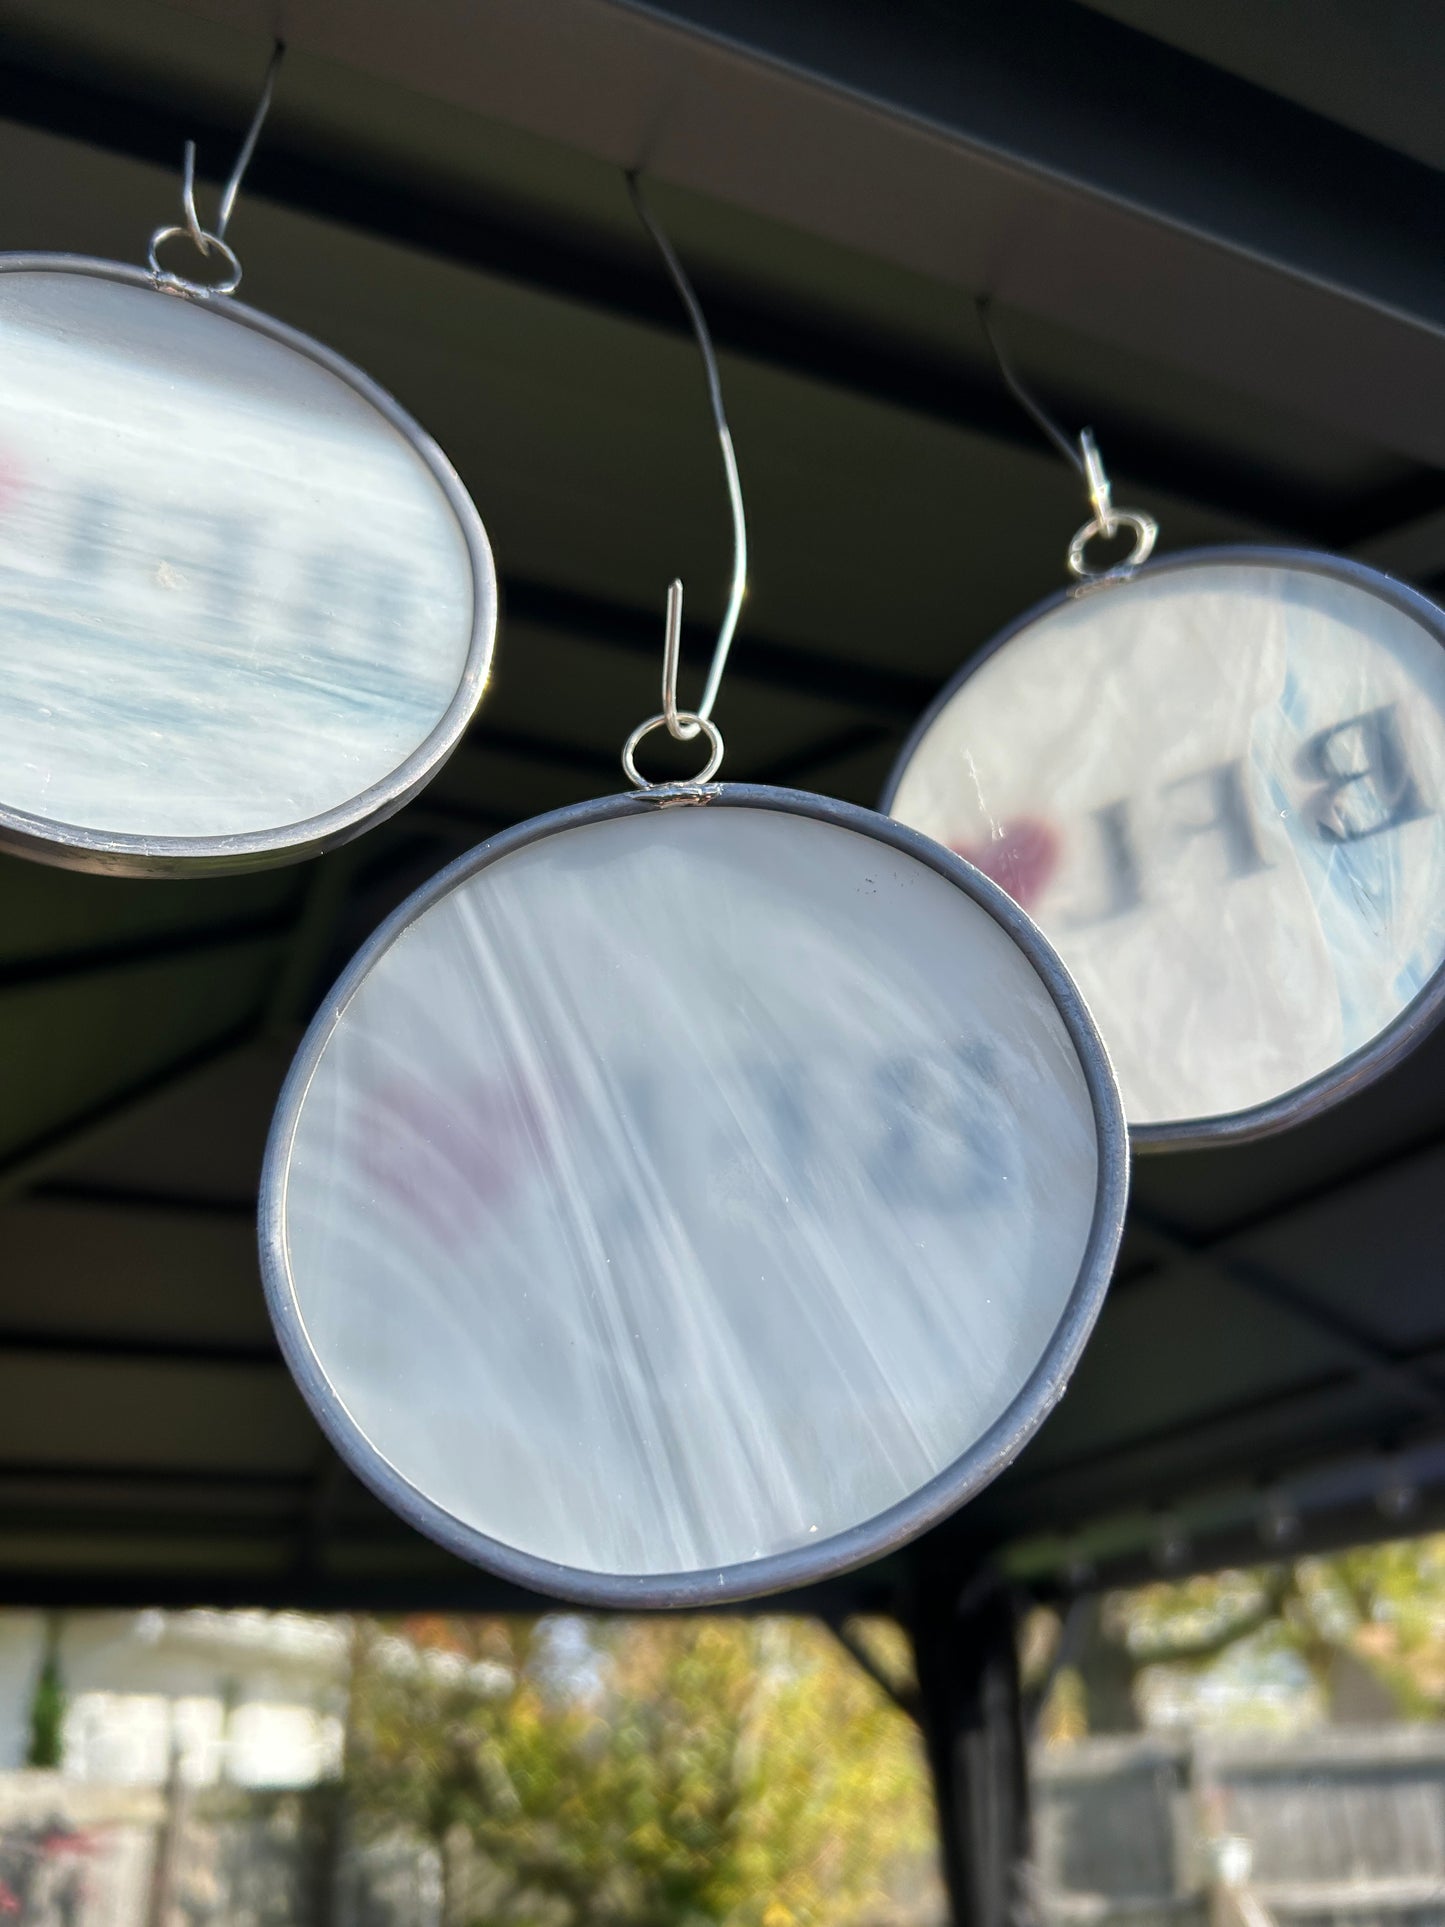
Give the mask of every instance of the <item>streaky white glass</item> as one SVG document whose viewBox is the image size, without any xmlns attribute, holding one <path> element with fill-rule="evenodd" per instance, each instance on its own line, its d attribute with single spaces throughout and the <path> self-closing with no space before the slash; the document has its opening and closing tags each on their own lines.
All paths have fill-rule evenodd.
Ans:
<svg viewBox="0 0 1445 1927">
<path fill-rule="evenodd" d="M 1049 1348 L 1079 1275 L 1101 1191 L 1099 1122 L 1078 1052 L 1048 988 L 1009 933 L 957 885 L 906 851 L 838 824 L 767 808 L 692 804 L 561 826 L 455 880 L 379 951 L 293 1074 L 302 1090 L 274 1189 L 286 1301 L 326 1387 L 381 1462 L 460 1523 L 526 1555 L 605 1576 L 693 1573 L 824 1542 L 902 1502 L 960 1457 L 1007 1411 Z"/>
<path fill-rule="evenodd" d="M 0 273 L 0 806 L 53 823 L 117 836 L 202 839 L 265 835 L 327 814 L 387 782 L 438 726 L 461 687 L 472 646 L 478 587 L 458 511 L 416 443 L 350 382 L 306 354 L 212 304 L 99 274 L 15 269 Z"/>
<path fill-rule="evenodd" d="M 1445 960 L 1445 617 L 1380 577 L 1323 559 L 1227 560 L 1204 553 L 1053 604 L 967 674 L 907 753 L 888 803 L 892 815 L 964 854 L 1007 888 L 1053 942 L 1090 1006 L 1114 1062 L 1131 1125 L 1166 1125 L 1238 1115 L 1282 1099 L 1373 1043 L 1435 978 Z"/>
</svg>

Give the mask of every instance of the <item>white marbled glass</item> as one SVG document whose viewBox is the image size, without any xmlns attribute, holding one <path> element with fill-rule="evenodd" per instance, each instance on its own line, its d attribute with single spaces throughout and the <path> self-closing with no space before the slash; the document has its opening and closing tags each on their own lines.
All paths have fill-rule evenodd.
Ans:
<svg viewBox="0 0 1445 1927">
<path fill-rule="evenodd" d="M 533 1558 L 601 1576 L 694 1573 L 826 1543 L 905 1500 L 960 1458 L 1010 1408 L 1056 1338 L 1099 1212 L 1122 1208 L 1122 1175 L 1102 1173 L 1098 1116 L 1077 1049 L 1047 987 L 1009 933 L 956 884 L 902 849 L 811 816 L 722 804 L 647 810 L 559 828 L 456 879 L 363 965 L 358 983 L 303 1052 L 268 1158 L 263 1217 L 275 1219 L 267 1276 L 279 1321 L 377 1460 L 462 1526 Z M 1092 1258 L 1106 1275 L 1114 1245 L 1106 1234 Z"/>
<path fill-rule="evenodd" d="M 345 808 L 394 777 L 431 737 L 470 678 L 479 694 L 495 603 L 484 537 L 475 529 L 488 580 L 478 583 L 459 510 L 416 442 L 341 373 L 213 303 L 163 293 L 135 279 L 15 267 L 0 274 L 0 810 L 103 838 L 286 841 L 287 830 Z M 486 631 L 479 665 L 473 630 Z"/>
<path fill-rule="evenodd" d="M 1003 883 L 1051 939 L 1087 1000 L 1115 1064 L 1130 1124 L 1168 1129 L 1258 1111 L 1323 1077 L 1382 1036 L 1439 972 L 1445 956 L 1445 657 L 1440 612 L 1378 576 L 1305 558 L 1231 559 L 1203 553 L 1055 603 L 967 673 L 906 753 L 888 802 L 892 815 L 950 846 Z"/>
</svg>

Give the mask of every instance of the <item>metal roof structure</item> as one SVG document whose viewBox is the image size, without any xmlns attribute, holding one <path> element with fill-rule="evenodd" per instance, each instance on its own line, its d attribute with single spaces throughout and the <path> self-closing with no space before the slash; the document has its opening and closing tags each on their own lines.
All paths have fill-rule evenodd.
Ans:
<svg viewBox="0 0 1445 1927">
<path fill-rule="evenodd" d="M 525 1602 L 420 1540 L 357 1487 L 322 1442 L 280 1362 L 262 1306 L 252 1230 L 259 1159 L 272 1104 L 304 1020 L 358 943 L 412 887 L 492 829 L 620 786 L 619 746 L 654 703 L 666 580 L 686 578 L 694 665 L 722 601 L 729 559 L 725 503 L 697 357 L 676 298 L 628 204 L 622 170 L 639 166 L 715 329 L 751 522 L 753 583 L 720 708 L 732 774 L 873 803 L 908 725 L 960 663 L 1016 612 L 1062 583 L 1065 544 L 1083 514 L 1076 480 L 1002 388 L 974 311 L 987 293 L 1014 360 L 1065 423 L 1096 428 L 1122 500 L 1158 515 L 1164 548 L 1241 538 L 1333 547 L 1436 589 L 1445 584 L 1444 36 L 1430 2 L 1170 0 L 791 0 L 284 0 L 6 0 L 0 11 L 0 228 L 6 249 L 64 249 L 134 262 L 178 206 L 182 142 L 196 137 L 205 187 L 228 169 L 277 30 L 290 51 L 233 228 L 250 302 L 324 340 L 378 378 L 446 447 L 488 522 L 504 584 L 494 685 L 467 743 L 419 800 L 351 847 L 290 871 L 198 881 L 126 881 L 0 864 L 0 1564 L 9 1601 L 491 1607 Z M 1043 1587 L 1261 1556 L 1279 1538 L 1320 1545 L 1445 1518 L 1445 1032 L 1331 1116 L 1257 1145 L 1140 1160 L 1123 1262 L 1086 1360 L 1059 1412 L 995 1487 L 916 1548 L 828 1589 L 829 1610 L 885 1606 L 989 1562 Z"/>
</svg>

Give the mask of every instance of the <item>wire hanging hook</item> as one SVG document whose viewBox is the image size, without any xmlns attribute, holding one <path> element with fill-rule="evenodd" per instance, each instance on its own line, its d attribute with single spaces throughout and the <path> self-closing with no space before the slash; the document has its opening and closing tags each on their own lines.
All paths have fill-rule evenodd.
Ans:
<svg viewBox="0 0 1445 1927">
<path fill-rule="evenodd" d="M 279 38 L 275 41 L 263 82 L 261 96 L 241 148 L 238 153 L 221 200 L 215 232 L 216 238 L 223 241 L 233 213 L 243 178 L 249 166 L 270 108 L 278 75 L 286 50 L 285 42 Z"/>
<path fill-rule="evenodd" d="M 980 324 L 1002 380 L 1010 393 L 1066 461 L 1082 476 L 1088 479 L 1081 444 L 1069 436 L 1028 389 L 1016 372 L 993 325 L 991 298 L 985 295 L 978 297 L 976 305 Z"/>
<path fill-rule="evenodd" d="M 663 714 L 669 732 L 676 740 L 689 740 L 683 729 L 677 706 L 677 679 L 680 662 L 683 583 L 676 577 L 669 586 L 666 607 L 662 686 Z M 698 733 L 695 727 L 690 734 Z"/>
<path fill-rule="evenodd" d="M 622 766 L 631 783 L 640 788 L 654 787 L 636 769 L 635 752 L 648 734 L 663 725 L 676 740 L 688 741 L 703 733 L 710 746 L 710 758 L 702 771 L 682 784 L 667 784 L 668 788 L 696 788 L 710 781 L 720 766 L 724 751 L 722 736 L 709 717 L 677 709 L 677 679 L 680 655 L 683 585 L 676 577 L 669 586 L 666 609 L 662 687 L 663 711 L 647 719 L 633 731 L 622 751 Z"/>
<path fill-rule="evenodd" d="M 646 204 L 637 172 L 633 169 L 625 175 L 634 210 L 656 246 L 686 309 L 704 364 L 710 403 L 721 453 L 733 527 L 733 565 L 728 601 L 720 626 L 701 701 L 693 711 L 679 711 L 676 706 L 676 685 L 680 645 L 682 586 L 678 581 L 669 588 L 664 680 L 664 713 L 669 733 L 679 740 L 693 740 L 710 721 L 745 597 L 747 577 L 747 536 L 745 512 L 732 440 L 724 406 L 719 369 L 711 335 L 693 287 L 671 243 Z"/>
<path fill-rule="evenodd" d="M 1092 429 L 1083 429 L 1076 439 L 1071 438 L 1029 390 L 1013 368 L 992 323 L 990 298 L 981 295 L 976 303 L 981 327 L 1007 390 L 1084 481 L 1092 516 L 1070 541 L 1067 560 L 1071 572 L 1086 582 L 1111 582 L 1125 579 L 1147 560 L 1157 542 L 1158 521 L 1140 511 L 1114 508 L 1111 485 Z M 1085 553 L 1089 542 L 1099 535 L 1111 540 L 1123 526 L 1134 531 L 1134 551 L 1122 562 L 1099 571 L 1088 566 Z"/>
<path fill-rule="evenodd" d="M 188 140 L 184 146 L 182 192 L 183 224 L 157 230 L 150 242 L 149 261 L 159 286 L 194 295 L 234 292 L 241 282 L 240 260 L 224 238 L 244 179 L 270 108 L 278 73 L 286 51 L 284 42 L 277 38 L 264 77 L 261 94 L 222 195 L 214 229 L 208 230 L 200 222 L 195 199 L 196 142 Z M 227 279 L 213 284 L 195 283 L 162 268 L 157 258 L 158 250 L 167 241 L 185 233 L 204 258 L 218 252 L 228 269 Z"/>
</svg>

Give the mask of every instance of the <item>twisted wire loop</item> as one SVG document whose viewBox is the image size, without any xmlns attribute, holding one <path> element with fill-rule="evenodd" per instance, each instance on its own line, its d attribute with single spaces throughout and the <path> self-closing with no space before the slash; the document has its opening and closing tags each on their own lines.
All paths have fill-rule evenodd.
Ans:
<svg viewBox="0 0 1445 1927">
<path fill-rule="evenodd" d="M 675 579 L 668 589 L 662 689 L 663 710 L 634 731 L 623 753 L 623 767 L 631 782 L 640 787 L 651 787 L 637 773 L 633 755 L 639 743 L 654 727 L 663 726 L 678 741 L 693 741 L 700 733 L 708 737 L 713 752 L 703 772 L 689 783 L 700 786 L 715 775 L 722 758 L 722 737 L 710 720 L 740 616 L 747 580 L 747 539 L 746 518 L 734 449 L 724 406 L 720 373 L 710 331 L 693 287 L 671 243 L 648 207 L 635 171 L 625 176 L 633 206 L 660 254 L 686 310 L 703 361 L 712 416 L 720 450 L 732 524 L 733 562 L 729 593 L 701 699 L 694 710 L 678 707 L 677 686 L 681 649 L 682 583 Z"/>
<path fill-rule="evenodd" d="M 1067 565 L 1074 576 L 1089 585 L 1126 580 L 1151 556 L 1160 531 L 1156 519 L 1140 510 L 1114 508 L 1111 485 L 1092 430 L 1086 428 L 1073 440 L 1028 389 L 1013 367 L 993 325 L 989 297 L 979 297 L 977 308 L 982 329 L 1006 388 L 1068 463 L 1083 479 L 1092 514 L 1071 539 L 1067 553 Z M 1110 541 L 1123 529 L 1133 530 L 1135 541 L 1130 555 L 1116 564 L 1096 570 L 1087 560 L 1088 545 L 1099 536 Z"/>
<path fill-rule="evenodd" d="M 198 298 L 235 293 L 242 279 L 241 262 L 225 238 L 242 182 L 270 108 L 277 75 L 285 53 L 285 44 L 277 39 L 267 68 L 260 98 L 222 194 L 214 230 L 207 230 L 198 218 L 195 195 L 196 143 L 185 142 L 182 189 L 183 222 L 158 228 L 151 236 L 147 261 L 158 288 Z M 223 271 L 221 277 L 211 282 L 197 282 L 162 266 L 159 252 L 170 242 L 185 236 L 206 260 L 218 257 Z"/>
</svg>

